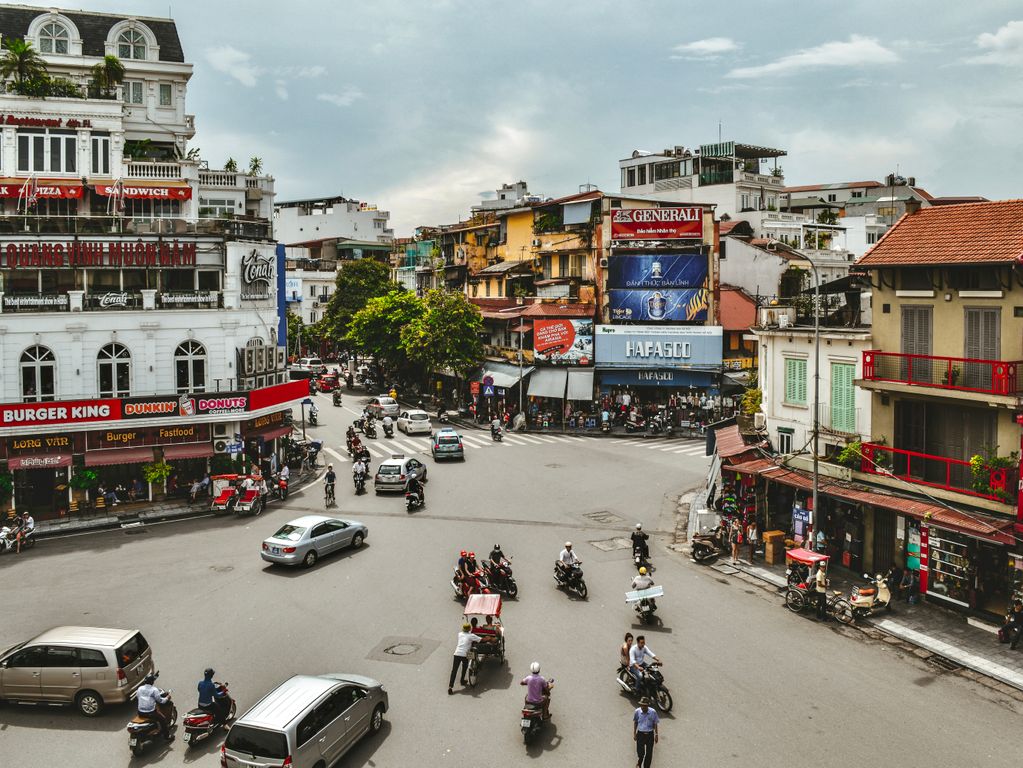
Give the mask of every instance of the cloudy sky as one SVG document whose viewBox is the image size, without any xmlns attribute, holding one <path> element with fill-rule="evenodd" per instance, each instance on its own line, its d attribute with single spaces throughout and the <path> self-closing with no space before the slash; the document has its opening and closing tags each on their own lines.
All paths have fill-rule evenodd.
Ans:
<svg viewBox="0 0 1023 768">
<path fill-rule="evenodd" d="M 504 3 L 476 0 L 326 1 L 198 0 L 94 0 L 87 9 L 175 18 L 193 72 L 188 109 L 197 116 L 196 145 L 214 168 L 230 156 L 243 160 L 257 154 L 278 181 L 279 200 L 341 194 L 388 208 L 398 235 L 417 225 L 455 221 L 486 193 L 502 183 L 525 178 L 533 191 L 550 197 L 573 193 L 586 181 L 611 191 L 618 190 L 617 160 L 634 150 L 709 143 L 722 138 L 788 150 L 782 162 L 789 185 L 880 178 L 897 168 L 936 195 L 979 194 L 994 198 L 1023 197 L 1023 4 L 1017 0 L 914 0 L 831 3 L 796 0 L 702 3 L 675 1 L 532 0 Z"/>
</svg>

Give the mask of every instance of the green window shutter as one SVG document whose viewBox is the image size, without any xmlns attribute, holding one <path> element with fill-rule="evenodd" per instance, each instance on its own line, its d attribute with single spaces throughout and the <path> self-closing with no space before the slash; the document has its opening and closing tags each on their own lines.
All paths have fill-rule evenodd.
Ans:
<svg viewBox="0 0 1023 768">
<path fill-rule="evenodd" d="M 785 363 L 785 402 L 790 404 L 805 405 L 807 400 L 806 361 L 798 359 L 786 358 Z"/>
<path fill-rule="evenodd" d="M 855 408 L 855 364 L 833 363 L 831 367 L 831 404 L 830 427 L 836 431 L 846 433 L 854 433 L 856 429 Z"/>
</svg>

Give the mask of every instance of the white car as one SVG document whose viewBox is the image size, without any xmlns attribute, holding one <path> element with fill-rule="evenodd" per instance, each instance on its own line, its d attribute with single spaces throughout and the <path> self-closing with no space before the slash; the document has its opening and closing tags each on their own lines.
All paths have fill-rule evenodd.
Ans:
<svg viewBox="0 0 1023 768">
<path fill-rule="evenodd" d="M 424 433 L 428 434 L 432 433 L 432 427 L 428 413 L 422 410 L 410 410 L 401 412 L 397 420 L 397 429 L 409 435 L 420 433 Z"/>
<path fill-rule="evenodd" d="M 381 419 L 385 416 L 389 416 L 393 419 L 397 417 L 399 412 L 399 406 L 396 400 L 386 395 L 381 395 L 371 399 L 367 405 L 368 412 L 378 419 Z"/>
<path fill-rule="evenodd" d="M 422 482 L 426 481 L 427 467 L 415 458 L 407 457 L 402 454 L 393 454 L 390 459 L 385 459 L 380 465 L 374 477 L 374 490 L 376 494 L 383 492 L 405 492 L 410 478 L 416 477 Z"/>
</svg>

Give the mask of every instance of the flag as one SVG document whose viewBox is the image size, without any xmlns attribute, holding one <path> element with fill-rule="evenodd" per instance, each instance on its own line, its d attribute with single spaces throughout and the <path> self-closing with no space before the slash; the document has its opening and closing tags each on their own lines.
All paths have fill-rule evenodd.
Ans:
<svg viewBox="0 0 1023 768">
<path fill-rule="evenodd" d="M 23 200 L 26 214 L 29 208 L 35 206 L 38 200 L 38 187 L 35 175 L 29 177 L 19 191 L 18 201 L 18 207 L 20 208 Z"/>
<path fill-rule="evenodd" d="M 109 188 L 107 209 L 108 215 L 113 207 L 113 210 L 117 215 L 122 215 L 125 208 L 124 186 L 122 178 L 118 178 Z"/>
</svg>

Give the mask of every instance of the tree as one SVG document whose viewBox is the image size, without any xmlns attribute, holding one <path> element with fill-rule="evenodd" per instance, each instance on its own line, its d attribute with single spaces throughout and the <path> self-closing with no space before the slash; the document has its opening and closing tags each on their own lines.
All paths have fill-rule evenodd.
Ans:
<svg viewBox="0 0 1023 768">
<path fill-rule="evenodd" d="M 465 375 L 483 359 L 483 347 L 480 336 L 483 330 L 482 318 L 479 309 L 469 301 L 464 294 L 432 289 L 423 300 L 424 312 L 402 328 L 400 334 L 401 348 L 410 360 L 418 364 L 427 376 L 439 368 L 449 367 L 460 375 Z"/>
<path fill-rule="evenodd" d="M 103 61 L 94 65 L 91 69 L 92 78 L 90 84 L 90 94 L 98 98 L 113 98 L 115 87 L 123 82 L 125 74 L 125 68 L 117 56 L 108 54 L 104 57 Z"/>
<path fill-rule="evenodd" d="M 342 342 L 349 330 L 350 323 L 357 312 L 364 308 L 370 299 L 382 296 L 400 287 L 390 280 L 390 271 L 387 265 L 371 259 L 362 259 L 345 264 L 337 275 L 335 292 L 331 296 L 324 314 L 323 331 L 325 336 L 338 342 Z"/>
<path fill-rule="evenodd" d="M 20 38 L 9 38 L 4 40 L 2 44 L 3 52 L 0 58 L 0 76 L 4 79 L 12 77 L 16 85 L 20 85 L 27 80 L 42 77 L 47 74 L 46 63 L 30 43 Z"/>
<path fill-rule="evenodd" d="M 286 310 L 288 355 L 300 348 L 304 325 L 303 321 L 300 315 L 290 309 Z"/>
<path fill-rule="evenodd" d="M 261 158 L 257 157 L 251 157 L 249 163 L 248 176 L 258 176 L 262 173 L 263 167 L 263 162 Z"/>
<path fill-rule="evenodd" d="M 354 314 L 349 323 L 345 339 L 354 349 L 374 357 L 378 364 L 382 363 L 400 377 L 411 377 L 419 374 L 419 365 L 405 354 L 402 344 L 402 330 L 417 320 L 426 312 L 426 303 L 410 292 L 398 288 L 384 295 L 369 299 L 363 308 Z"/>
<path fill-rule="evenodd" d="M 817 223 L 833 225 L 838 223 L 838 215 L 834 210 L 826 208 L 820 211 L 817 218 Z"/>
<path fill-rule="evenodd" d="M 229 157 L 225 163 L 224 170 L 228 172 L 237 172 L 238 168 L 236 160 L 232 157 Z"/>
</svg>

